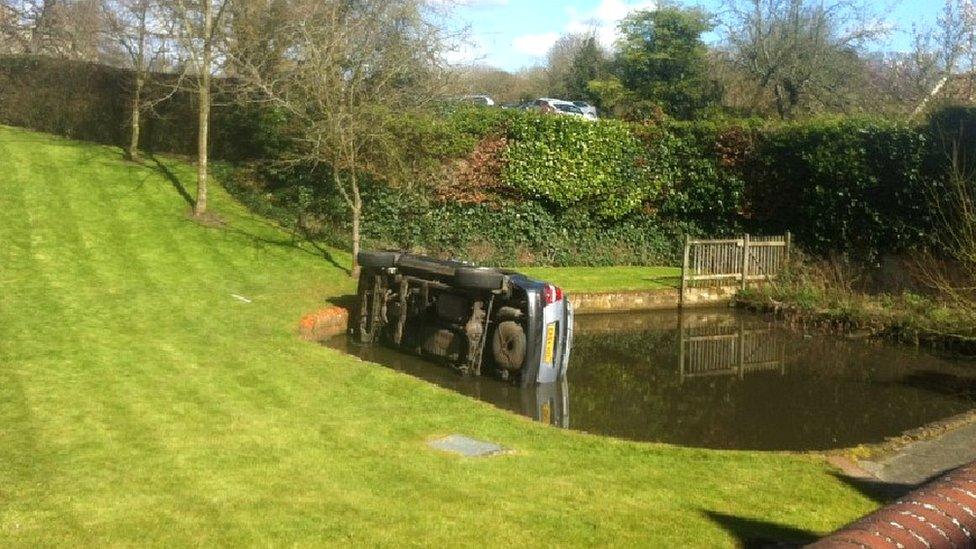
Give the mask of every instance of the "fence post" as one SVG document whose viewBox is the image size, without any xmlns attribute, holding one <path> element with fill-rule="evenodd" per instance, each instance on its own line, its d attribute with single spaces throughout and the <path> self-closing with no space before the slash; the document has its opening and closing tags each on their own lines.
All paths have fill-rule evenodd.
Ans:
<svg viewBox="0 0 976 549">
<path fill-rule="evenodd" d="M 785 244 L 784 259 L 784 263 L 782 267 L 789 268 L 789 264 L 791 252 L 792 242 L 792 235 L 790 231 L 786 231 L 785 236 Z"/>
<path fill-rule="evenodd" d="M 747 289 L 748 281 L 749 260 L 750 252 L 750 235 L 745 233 L 743 241 L 743 250 L 741 274 L 742 278 L 741 283 L 741 288 L 743 291 Z"/>
<path fill-rule="evenodd" d="M 684 383 L 686 375 L 685 374 L 685 348 L 687 343 L 686 338 L 684 312 L 679 312 L 678 321 L 679 345 L 680 378 L 682 383 Z"/>
<path fill-rule="evenodd" d="M 738 325 L 738 354 L 737 359 L 740 379 L 745 379 L 745 367 L 746 359 L 745 346 L 746 338 L 744 324 L 740 321 Z"/>
<path fill-rule="evenodd" d="M 680 296 L 679 303 L 680 307 L 684 306 L 685 297 L 687 285 L 690 257 L 690 249 L 691 243 L 690 236 L 686 234 L 684 242 L 683 261 L 681 280 Z"/>
</svg>

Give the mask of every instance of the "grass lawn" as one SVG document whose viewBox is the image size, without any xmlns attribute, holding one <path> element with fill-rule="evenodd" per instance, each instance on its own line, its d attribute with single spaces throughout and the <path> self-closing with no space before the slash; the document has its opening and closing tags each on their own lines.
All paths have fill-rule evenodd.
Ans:
<svg viewBox="0 0 976 549">
<path fill-rule="evenodd" d="M 668 267 L 560 267 L 519 269 L 526 274 L 543 279 L 559 286 L 570 293 L 611 292 L 620 291 L 656 290 L 680 287 L 681 268 Z"/>
<path fill-rule="evenodd" d="M 875 502 L 835 476 L 821 460 L 808 456 L 700 450 L 614 440 L 550 428 L 394 372 L 297 339 L 295 332 L 300 315 L 354 289 L 352 281 L 319 251 L 293 244 L 285 233 L 248 213 L 218 188 L 211 191 L 213 208 L 227 224 L 208 228 L 187 220 L 182 188 L 192 196 L 192 169 L 175 161 L 137 166 L 123 162 L 118 149 L 73 142 L 0 126 L 0 524 L 0 546 L 71 545 L 307 545 L 320 543 L 526 546 L 583 544 L 728 546 L 750 536 L 796 538 L 829 531 L 876 507 Z M 515 449 L 511 455 L 484 460 L 462 459 L 427 449 L 428 438 L 451 433 L 482 437 Z M 570 274 L 564 282 L 569 289 L 586 289 L 600 281 Z M 349 256 L 333 251 L 333 259 L 344 266 Z"/>
</svg>

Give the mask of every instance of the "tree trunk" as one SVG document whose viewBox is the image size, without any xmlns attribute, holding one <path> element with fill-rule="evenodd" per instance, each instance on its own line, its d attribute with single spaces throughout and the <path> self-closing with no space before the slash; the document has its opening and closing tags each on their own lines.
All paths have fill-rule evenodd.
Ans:
<svg viewBox="0 0 976 549">
<path fill-rule="evenodd" d="M 51 12 L 55 6 L 57 0 L 44 0 L 41 6 L 40 11 L 37 15 L 30 33 L 29 46 L 29 53 L 32 55 L 40 55 L 45 46 L 44 41 L 49 29 L 47 28 Z"/>
<path fill-rule="evenodd" d="M 203 19 L 204 38 L 202 57 L 199 68 L 198 85 L 199 118 L 198 125 L 197 197 L 194 207 L 194 215 L 199 216 L 206 213 L 208 193 L 208 151 L 210 107 L 210 77 L 212 58 L 212 42 L 213 8 L 210 0 L 204 0 Z"/>
<path fill-rule="evenodd" d="M 358 256 L 361 246 L 361 224 L 362 200 L 358 185 L 358 181 L 354 175 L 352 181 L 353 200 L 352 209 L 352 269 L 350 275 L 355 278 L 358 278 L 360 271 L 360 267 L 358 263 Z"/>
<path fill-rule="evenodd" d="M 194 215 L 202 215 L 207 211 L 208 189 L 208 151 L 209 129 L 210 105 L 209 74 L 206 73 L 200 77 L 199 100 L 198 157 L 197 168 L 197 179 L 198 183 L 196 199 L 194 207 Z"/>
<path fill-rule="evenodd" d="M 913 118 L 918 116 L 923 113 L 925 109 L 931 100 L 936 97 L 949 82 L 950 76 L 944 76 L 935 86 L 922 100 L 913 113 Z"/>
<path fill-rule="evenodd" d="M 773 87 L 774 96 L 776 109 L 779 116 L 781 120 L 785 120 L 787 117 L 787 113 L 784 96 L 784 93 L 779 83 L 775 83 Z"/>
<path fill-rule="evenodd" d="M 135 161 L 139 159 L 139 144 L 141 129 L 142 91 L 144 83 L 143 77 L 140 73 L 135 76 L 135 85 L 133 91 L 131 110 L 130 133 L 130 139 L 126 154 L 127 159 Z"/>
</svg>

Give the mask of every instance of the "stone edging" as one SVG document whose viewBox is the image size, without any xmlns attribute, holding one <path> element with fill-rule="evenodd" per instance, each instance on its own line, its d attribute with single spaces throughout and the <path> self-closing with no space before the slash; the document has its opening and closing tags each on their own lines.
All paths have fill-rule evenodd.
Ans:
<svg viewBox="0 0 976 549">
<path fill-rule="evenodd" d="M 584 314 L 635 312 L 661 310 L 676 310 L 682 307 L 679 289 L 669 288 L 655 290 L 614 292 L 572 293 L 568 296 L 577 313 Z M 729 287 L 717 288 L 690 288 L 686 290 L 684 307 L 701 307 L 730 305 L 739 288 Z"/>
<path fill-rule="evenodd" d="M 568 296 L 578 314 L 618 313 L 663 310 L 676 310 L 681 308 L 680 292 L 676 289 L 663 289 L 659 290 L 585 293 L 573 293 Z M 320 341 L 347 332 L 350 314 L 348 309 L 338 306 L 331 306 L 308 314 L 302 317 L 299 324 L 299 332 L 302 338 L 311 341 Z M 736 288 L 697 288 L 688 290 L 684 307 L 703 307 L 730 304 L 736 293 Z"/>
<path fill-rule="evenodd" d="M 860 445 L 856 447 L 839 449 L 825 452 L 829 455 L 847 457 L 857 461 L 887 458 L 898 453 L 903 449 L 916 442 L 933 440 L 951 431 L 976 423 L 976 409 L 947 418 L 934 421 L 920 427 L 908 430 L 899 435 L 887 438 L 884 442 Z"/>
</svg>

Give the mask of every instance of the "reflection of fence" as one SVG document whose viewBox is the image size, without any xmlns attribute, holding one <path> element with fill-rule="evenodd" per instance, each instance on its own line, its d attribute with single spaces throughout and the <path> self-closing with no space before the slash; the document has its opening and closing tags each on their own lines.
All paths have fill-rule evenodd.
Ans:
<svg viewBox="0 0 976 549">
<path fill-rule="evenodd" d="M 785 343 L 770 329 L 751 329 L 741 324 L 729 326 L 686 328 L 682 324 L 680 347 L 680 370 L 682 381 L 686 379 L 715 376 L 737 376 L 741 378 L 750 373 L 769 371 L 776 371 L 785 374 Z"/>
<path fill-rule="evenodd" d="M 694 240 L 686 237 L 684 248 L 684 256 L 681 287 L 681 298 L 683 303 L 689 287 L 746 287 L 751 282 L 772 280 L 778 275 L 788 262 L 791 246 L 791 235 L 787 232 L 784 236 L 762 237 L 755 237 L 748 235 L 738 239 L 716 240 Z"/>
</svg>

